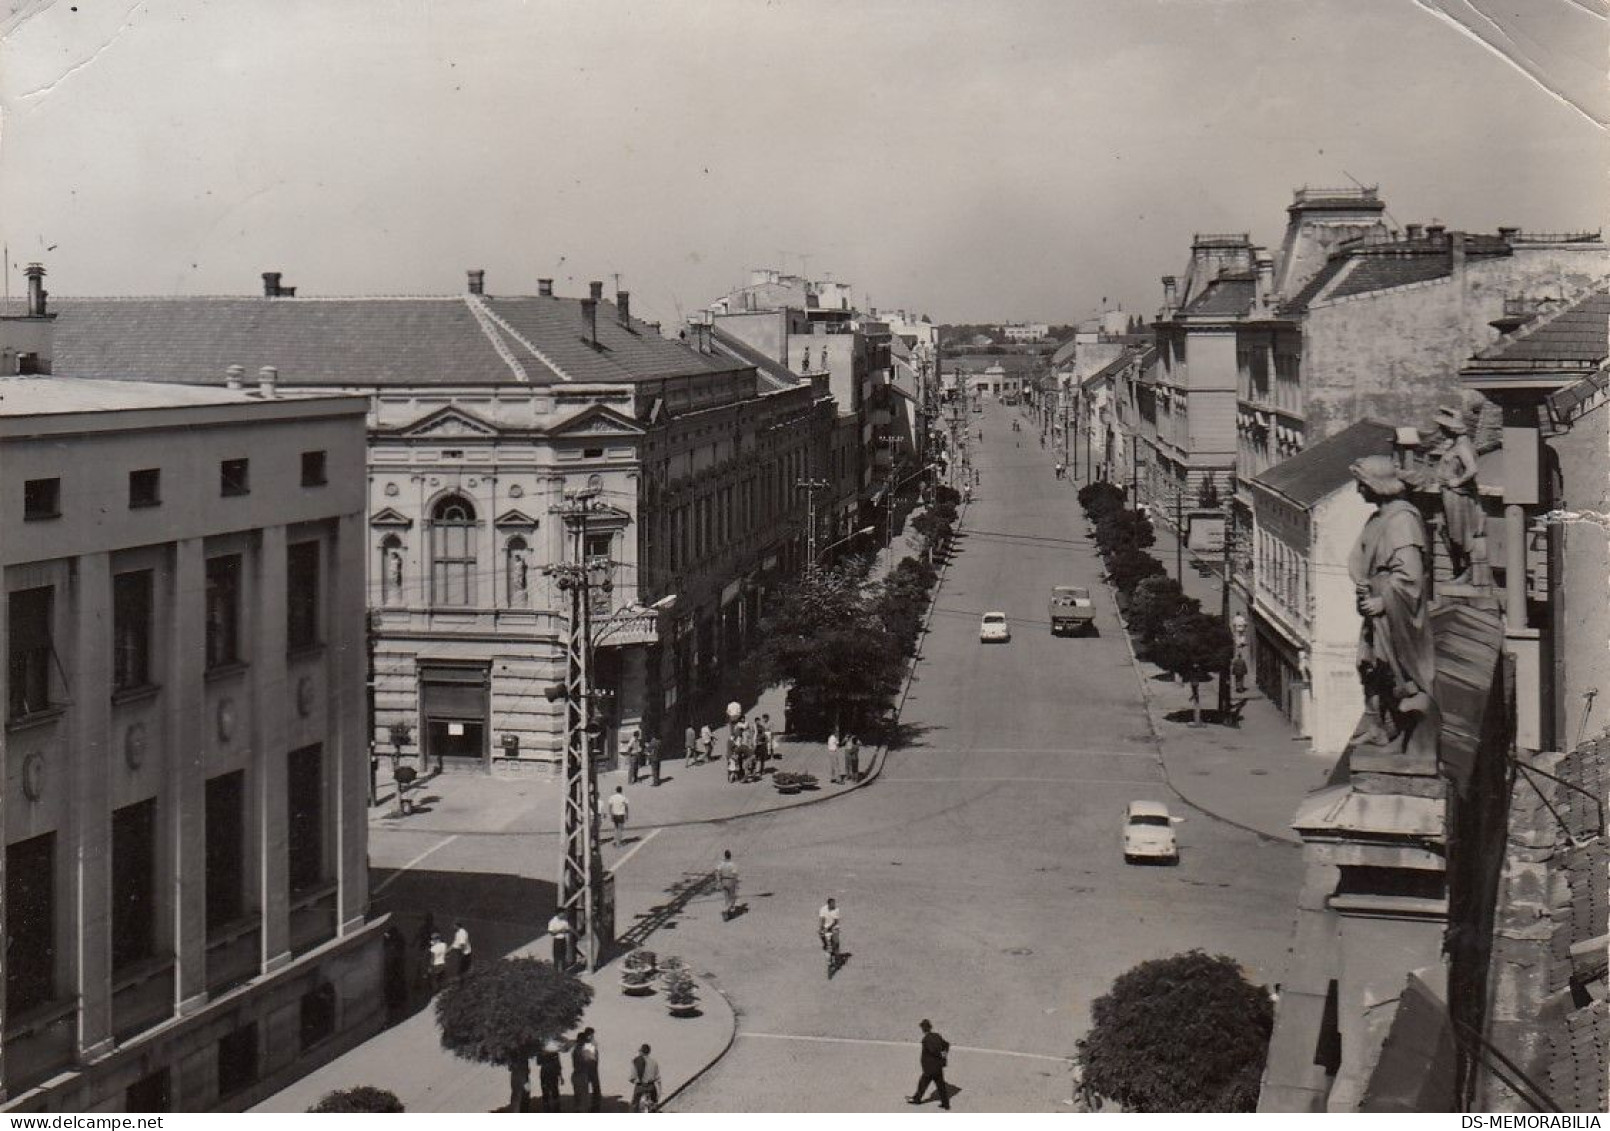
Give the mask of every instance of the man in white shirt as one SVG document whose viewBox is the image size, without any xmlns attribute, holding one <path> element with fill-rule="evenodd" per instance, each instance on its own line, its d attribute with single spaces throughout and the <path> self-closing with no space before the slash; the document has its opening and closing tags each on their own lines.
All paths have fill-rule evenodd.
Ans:
<svg viewBox="0 0 1610 1131">
<path fill-rule="evenodd" d="M 457 956 L 457 974 L 461 977 L 469 973 L 472 963 L 472 950 L 468 932 L 462 921 L 455 921 L 455 931 L 451 945 L 451 949 Z"/>
<path fill-rule="evenodd" d="M 568 970 L 571 964 L 570 949 L 574 931 L 568 917 L 562 909 L 557 910 L 548 923 L 547 930 L 552 938 L 553 950 L 553 965 L 560 971 Z"/>
<path fill-rule="evenodd" d="M 622 787 L 617 786 L 614 793 L 609 796 L 605 807 L 613 825 L 614 841 L 616 847 L 621 849 L 624 845 L 624 830 L 629 811 L 629 805 L 624 795 Z"/>
<path fill-rule="evenodd" d="M 836 904 L 836 899 L 830 897 L 819 911 L 819 934 L 824 950 L 829 949 L 829 938 L 838 934 L 841 915 Z"/>
</svg>

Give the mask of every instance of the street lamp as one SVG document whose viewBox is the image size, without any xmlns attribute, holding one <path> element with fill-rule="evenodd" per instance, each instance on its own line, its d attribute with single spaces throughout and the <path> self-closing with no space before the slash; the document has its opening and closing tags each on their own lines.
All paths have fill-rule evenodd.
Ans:
<svg viewBox="0 0 1610 1131">
<path fill-rule="evenodd" d="M 818 553 L 817 562 L 831 550 L 838 545 L 846 543 L 855 539 L 875 532 L 876 527 L 870 525 L 859 529 L 823 547 Z"/>
</svg>

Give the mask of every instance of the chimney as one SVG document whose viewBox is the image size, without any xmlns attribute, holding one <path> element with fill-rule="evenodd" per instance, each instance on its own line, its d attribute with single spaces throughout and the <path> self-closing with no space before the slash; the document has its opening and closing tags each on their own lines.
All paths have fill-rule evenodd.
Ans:
<svg viewBox="0 0 1610 1131">
<path fill-rule="evenodd" d="M 580 300 L 585 329 L 584 340 L 593 345 L 597 346 L 597 299 L 589 297 Z"/>
<path fill-rule="evenodd" d="M 590 293 L 590 297 L 595 303 L 603 300 L 603 283 L 600 281 L 593 281 L 589 283 Z"/>
<path fill-rule="evenodd" d="M 1513 244 L 1519 235 L 1521 230 L 1519 227 L 1511 226 L 1500 226 L 1497 230 L 1498 236 L 1506 242 Z"/>
<path fill-rule="evenodd" d="M 1162 283 L 1164 290 L 1164 306 L 1166 314 L 1172 314 L 1176 308 L 1177 298 L 1177 278 L 1171 274 L 1162 277 Z"/>
<path fill-rule="evenodd" d="M 46 303 L 48 295 L 43 286 L 45 271 L 41 263 L 33 262 L 28 264 L 25 270 L 27 281 L 27 309 L 29 317 L 40 318 L 45 317 L 47 312 Z"/>
<path fill-rule="evenodd" d="M 244 367 L 238 364 L 228 366 L 226 373 L 226 388 L 232 391 L 237 391 L 243 388 Z"/>
<path fill-rule="evenodd" d="M 259 394 L 265 398 L 274 398 L 277 394 L 277 369 L 272 366 L 265 366 L 260 368 L 259 375 Z"/>
<path fill-rule="evenodd" d="M 1440 243 L 1445 235 L 1446 227 L 1440 224 L 1427 225 L 1426 232 L 1426 237 L 1434 243 Z"/>
<path fill-rule="evenodd" d="M 619 321 L 622 326 L 630 327 L 630 295 L 628 291 L 618 290 L 616 296 L 616 303 Z"/>
<path fill-rule="evenodd" d="M 539 296 L 544 297 L 553 297 L 553 279 L 549 278 L 539 278 L 538 282 L 539 288 Z"/>
<path fill-rule="evenodd" d="M 272 271 L 274 272 L 263 272 L 262 276 L 264 292 L 264 297 L 271 298 L 279 297 L 281 293 L 281 286 L 282 272 Z"/>
<path fill-rule="evenodd" d="M 1405 225 L 1405 238 L 1410 241 L 1419 241 L 1423 236 L 1423 230 L 1422 225 L 1415 223 Z"/>
<path fill-rule="evenodd" d="M 472 269 L 467 271 L 469 293 L 473 295 L 484 295 L 484 280 L 485 272 L 481 269 Z"/>
<path fill-rule="evenodd" d="M 1274 304 L 1274 262 L 1272 256 L 1265 250 L 1259 249 L 1256 256 L 1256 298 L 1258 307 L 1263 310 L 1270 310 Z"/>
</svg>

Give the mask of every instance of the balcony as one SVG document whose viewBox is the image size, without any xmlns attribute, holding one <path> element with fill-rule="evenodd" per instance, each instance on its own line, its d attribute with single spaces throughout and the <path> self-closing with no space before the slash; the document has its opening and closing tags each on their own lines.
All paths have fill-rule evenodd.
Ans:
<svg viewBox="0 0 1610 1131">
<path fill-rule="evenodd" d="M 253 913 L 209 931 L 206 949 L 206 982 L 209 995 L 217 996 L 256 977 L 261 968 L 261 916 Z"/>
<path fill-rule="evenodd" d="M 67 997 L 51 1001 L 7 1019 L 4 1037 L 4 1075 L 6 1090 L 12 1096 L 35 1086 L 72 1067 L 76 1063 L 77 1017 L 78 998 Z"/>
<path fill-rule="evenodd" d="M 334 938 L 336 933 L 337 919 L 336 901 L 338 885 L 333 879 L 292 894 L 289 912 L 289 947 L 292 955 L 300 955 Z"/>
<path fill-rule="evenodd" d="M 139 961 L 113 973 L 112 988 L 112 1018 L 114 1039 L 121 1042 L 168 1019 L 174 1012 L 174 961 L 171 955 L 161 955 Z"/>
</svg>

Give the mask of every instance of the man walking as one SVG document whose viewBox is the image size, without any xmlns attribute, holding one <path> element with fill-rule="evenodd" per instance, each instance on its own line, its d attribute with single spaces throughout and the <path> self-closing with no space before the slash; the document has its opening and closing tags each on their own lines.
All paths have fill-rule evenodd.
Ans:
<svg viewBox="0 0 1610 1131">
<path fill-rule="evenodd" d="M 632 1102 L 632 1110 L 652 1110 L 659 1102 L 660 1069 L 651 1054 L 651 1046 L 646 1043 L 640 1046 L 639 1054 L 633 1058 L 630 1081 L 634 1087 Z"/>
<path fill-rule="evenodd" d="M 613 825 L 614 843 L 617 849 L 624 847 L 624 830 L 629 811 L 629 806 L 622 787 L 617 786 L 614 793 L 610 795 L 606 803 L 606 808 Z"/>
<path fill-rule="evenodd" d="M 586 1028 L 579 1034 L 572 1052 L 572 1081 L 576 1110 L 600 1111 L 601 1103 L 601 1087 L 599 1081 L 599 1055 L 593 1028 Z"/>
<path fill-rule="evenodd" d="M 637 784 L 639 771 L 643 751 L 641 730 L 634 728 L 625 752 L 627 763 L 628 784 Z"/>
<path fill-rule="evenodd" d="M 684 739 L 684 755 L 685 765 L 690 766 L 695 765 L 699 762 L 698 733 L 690 723 L 685 730 Z"/>
<path fill-rule="evenodd" d="M 537 1056 L 541 1094 L 541 1107 L 544 1112 L 559 1112 L 561 1108 L 562 1066 L 561 1048 L 557 1040 L 550 1037 L 543 1045 Z"/>
<path fill-rule="evenodd" d="M 941 1035 L 934 1031 L 930 1020 L 924 1019 L 919 1023 L 922 1034 L 919 1060 L 921 1073 L 915 1094 L 906 1101 L 910 1104 L 916 1105 L 924 1102 L 924 1095 L 930 1083 L 934 1086 L 942 1109 L 950 1110 L 948 1087 L 944 1078 L 944 1072 L 948 1059 L 949 1044 Z"/>
<path fill-rule="evenodd" d="M 648 739 L 647 746 L 647 753 L 653 787 L 658 787 L 661 783 L 661 741 L 656 735 Z"/>
<path fill-rule="evenodd" d="M 455 931 L 451 945 L 451 950 L 456 954 L 457 969 L 456 973 L 458 977 L 462 977 L 470 972 L 472 961 L 472 951 L 469 934 L 461 920 L 455 920 Z"/>
<path fill-rule="evenodd" d="M 859 781 L 860 773 L 860 757 L 861 747 L 857 736 L 850 735 L 843 749 L 845 761 L 844 766 L 844 774 L 847 781 L 854 783 Z"/>
<path fill-rule="evenodd" d="M 836 728 L 830 735 L 827 741 L 827 747 L 829 758 L 830 780 L 833 784 L 842 781 L 842 760 L 840 750 L 840 738 Z"/>
<path fill-rule="evenodd" d="M 722 914 L 724 921 L 729 921 L 734 915 L 737 903 L 738 883 L 738 872 L 730 850 L 726 850 L 723 855 L 723 859 L 717 866 L 716 873 L 719 885 L 723 893 L 725 904 Z"/>
</svg>

